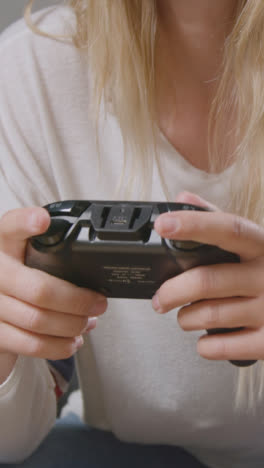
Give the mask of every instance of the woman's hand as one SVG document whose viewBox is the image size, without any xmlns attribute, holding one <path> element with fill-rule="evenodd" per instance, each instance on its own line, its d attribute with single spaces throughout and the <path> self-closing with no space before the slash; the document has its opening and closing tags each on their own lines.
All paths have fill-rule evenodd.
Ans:
<svg viewBox="0 0 264 468">
<path fill-rule="evenodd" d="M 0 355 L 19 354 L 50 359 L 62 359 L 71 356 L 83 343 L 82 335 L 95 327 L 96 321 L 95 317 L 104 313 L 107 307 L 107 301 L 105 297 L 87 289 L 81 288 L 63 280 L 24 265 L 24 257 L 26 244 L 29 237 L 43 233 L 47 230 L 50 220 L 48 213 L 42 208 L 34 207 L 13 210 L 6 213 L 0 221 Z"/>
<path fill-rule="evenodd" d="M 177 197 L 177 202 L 183 202 L 213 208 L 214 212 L 187 211 L 166 213 L 159 216 L 155 224 L 155 229 L 162 237 L 178 240 L 191 240 L 214 245 L 239 255 L 242 263 L 212 265 L 193 268 L 165 282 L 160 288 L 153 299 L 153 308 L 161 313 L 165 313 L 177 307 L 183 306 L 178 313 L 178 320 L 182 329 L 187 331 L 220 328 L 231 328 L 244 327 L 243 330 L 231 332 L 227 334 L 205 335 L 199 339 L 197 347 L 198 353 L 207 359 L 226 360 L 241 360 L 264 359 L 264 229 L 249 220 L 235 215 L 224 213 L 194 194 L 184 192 Z"/>
</svg>

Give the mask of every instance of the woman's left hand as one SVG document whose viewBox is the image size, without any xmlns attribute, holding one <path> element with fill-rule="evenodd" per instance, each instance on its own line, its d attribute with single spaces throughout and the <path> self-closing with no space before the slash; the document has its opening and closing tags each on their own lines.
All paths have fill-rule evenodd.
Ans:
<svg viewBox="0 0 264 468">
<path fill-rule="evenodd" d="M 197 348 L 199 354 L 207 359 L 224 360 L 245 360 L 264 359 L 264 229 L 247 219 L 231 214 L 223 212 L 194 194 L 184 192 L 177 197 L 176 201 L 212 208 L 213 212 L 186 211 L 165 213 L 159 216 L 155 224 L 155 228 L 159 235 L 168 239 L 183 240 L 191 240 L 214 245 L 239 255 L 242 262 L 195 267 L 165 282 L 158 290 L 152 301 L 154 309 L 161 313 L 165 313 L 177 307 L 183 306 L 178 313 L 178 320 L 182 329 L 188 331 L 218 328 L 231 328 L 244 327 L 243 330 L 222 334 L 202 336 L 198 341 Z"/>
</svg>

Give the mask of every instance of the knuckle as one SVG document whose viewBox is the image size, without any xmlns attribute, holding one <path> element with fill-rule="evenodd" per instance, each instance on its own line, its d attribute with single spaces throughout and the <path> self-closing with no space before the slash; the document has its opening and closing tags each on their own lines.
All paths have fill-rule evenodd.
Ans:
<svg viewBox="0 0 264 468">
<path fill-rule="evenodd" d="M 43 322 L 40 311 L 38 309 L 34 308 L 32 308 L 28 315 L 28 318 L 27 329 L 31 331 L 39 331 L 42 327 L 42 322 Z"/>
<path fill-rule="evenodd" d="M 35 335 L 32 335 L 29 339 L 27 345 L 28 355 L 32 357 L 44 357 L 45 353 L 45 344 L 43 340 Z"/>
<path fill-rule="evenodd" d="M 38 274 L 41 272 L 36 272 L 35 276 L 34 281 L 31 282 L 30 287 L 29 297 L 31 303 L 40 305 L 40 306 L 45 304 L 48 297 L 50 297 L 51 292 L 46 282 L 43 278 L 41 274 Z"/>
<path fill-rule="evenodd" d="M 74 355 L 77 350 L 74 338 L 54 338 L 54 337 L 47 339 L 37 335 L 32 334 L 32 336 L 27 340 L 26 349 L 26 353 L 24 353 L 30 357 L 33 357 L 45 359 L 50 359 L 54 360 L 59 359 L 66 359 Z"/>
<path fill-rule="evenodd" d="M 232 236 L 236 239 L 240 239 L 247 231 L 247 224 L 245 220 L 239 216 L 235 215 L 232 216 L 231 227 L 231 232 Z"/>
<path fill-rule="evenodd" d="M 197 273 L 196 271 L 197 276 L 196 281 L 197 286 L 199 295 L 202 298 L 206 298 L 211 290 L 214 289 L 215 285 L 215 277 L 214 272 L 212 268 L 202 267 L 201 268 L 197 268 Z"/>
<path fill-rule="evenodd" d="M 185 234 L 190 234 L 190 235 L 194 232 L 195 232 L 199 231 L 200 225 L 196 218 L 191 218 L 184 216 L 184 220 L 182 223 L 182 232 L 183 230 Z M 182 214 L 185 215 L 184 211 Z"/>
<path fill-rule="evenodd" d="M 220 326 L 221 326 L 220 312 L 220 308 L 219 305 L 215 304 L 216 305 L 209 305 L 206 307 L 205 314 L 205 328 L 209 329 L 212 328 L 216 328 Z"/>
<path fill-rule="evenodd" d="M 180 308 L 177 315 L 177 319 L 179 324 L 182 329 L 182 330 L 187 331 L 192 330 L 193 324 L 193 322 L 188 320 L 188 312 L 193 312 L 193 305 L 188 305 L 190 306 L 184 306 L 180 307 Z M 187 321 L 186 319 L 187 316 Z"/>
<path fill-rule="evenodd" d="M 224 360 L 229 358 L 230 354 L 225 340 L 223 339 L 218 339 L 217 344 L 217 345 L 215 348 L 215 357 L 219 359 L 223 359 Z"/>
</svg>

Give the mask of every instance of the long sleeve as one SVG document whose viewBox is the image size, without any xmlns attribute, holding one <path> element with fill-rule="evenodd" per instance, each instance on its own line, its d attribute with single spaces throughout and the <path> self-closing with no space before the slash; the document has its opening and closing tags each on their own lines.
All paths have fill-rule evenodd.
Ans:
<svg viewBox="0 0 264 468">
<path fill-rule="evenodd" d="M 54 49 L 54 41 L 34 35 L 21 20 L 9 28 L 0 38 L 0 216 L 8 210 L 25 206 L 43 205 L 59 196 L 50 158 L 51 154 L 59 152 L 59 146 L 56 139 L 58 127 L 54 122 L 53 107 L 53 99 L 48 95 L 52 78 L 56 74 L 50 61 L 57 53 Z M 55 377 L 47 362 L 41 359 L 20 356 L 13 370 L 7 379 L 0 387 L 0 463 L 11 463 L 18 462 L 28 457 L 37 447 L 50 430 L 56 418 L 56 384 L 61 385 L 62 379 L 58 382 L 58 371 Z M 61 25 L 60 12 L 63 16 L 64 9 L 59 9 L 54 25 L 52 10 L 47 9 L 51 12 L 49 18 L 55 34 L 57 23 Z M 54 87 L 60 90 L 59 77 L 55 81 Z M 64 50 L 63 43 L 55 42 L 58 48 Z M 41 15 L 45 18 L 47 14 L 45 10 Z M 47 71 L 47 82 L 43 77 Z M 67 55 L 67 50 L 63 53 Z"/>
<path fill-rule="evenodd" d="M 11 463 L 20 462 L 26 458 L 35 450 L 54 424 L 56 416 L 56 406 L 55 383 L 52 377 L 46 361 L 41 359 L 25 357 L 20 356 L 17 361 L 15 366 L 6 381 L 0 387 L 0 463 Z"/>
</svg>

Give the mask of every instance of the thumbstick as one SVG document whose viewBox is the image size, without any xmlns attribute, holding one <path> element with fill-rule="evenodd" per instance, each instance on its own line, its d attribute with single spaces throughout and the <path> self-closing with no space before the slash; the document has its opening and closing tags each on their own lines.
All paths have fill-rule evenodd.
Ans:
<svg viewBox="0 0 264 468">
<path fill-rule="evenodd" d="M 34 236 L 33 239 L 43 246 L 52 246 L 58 243 L 63 240 L 64 237 L 71 226 L 72 224 L 66 220 L 57 218 L 51 219 L 51 223 L 47 231 L 43 234 L 38 236 Z"/>
</svg>

